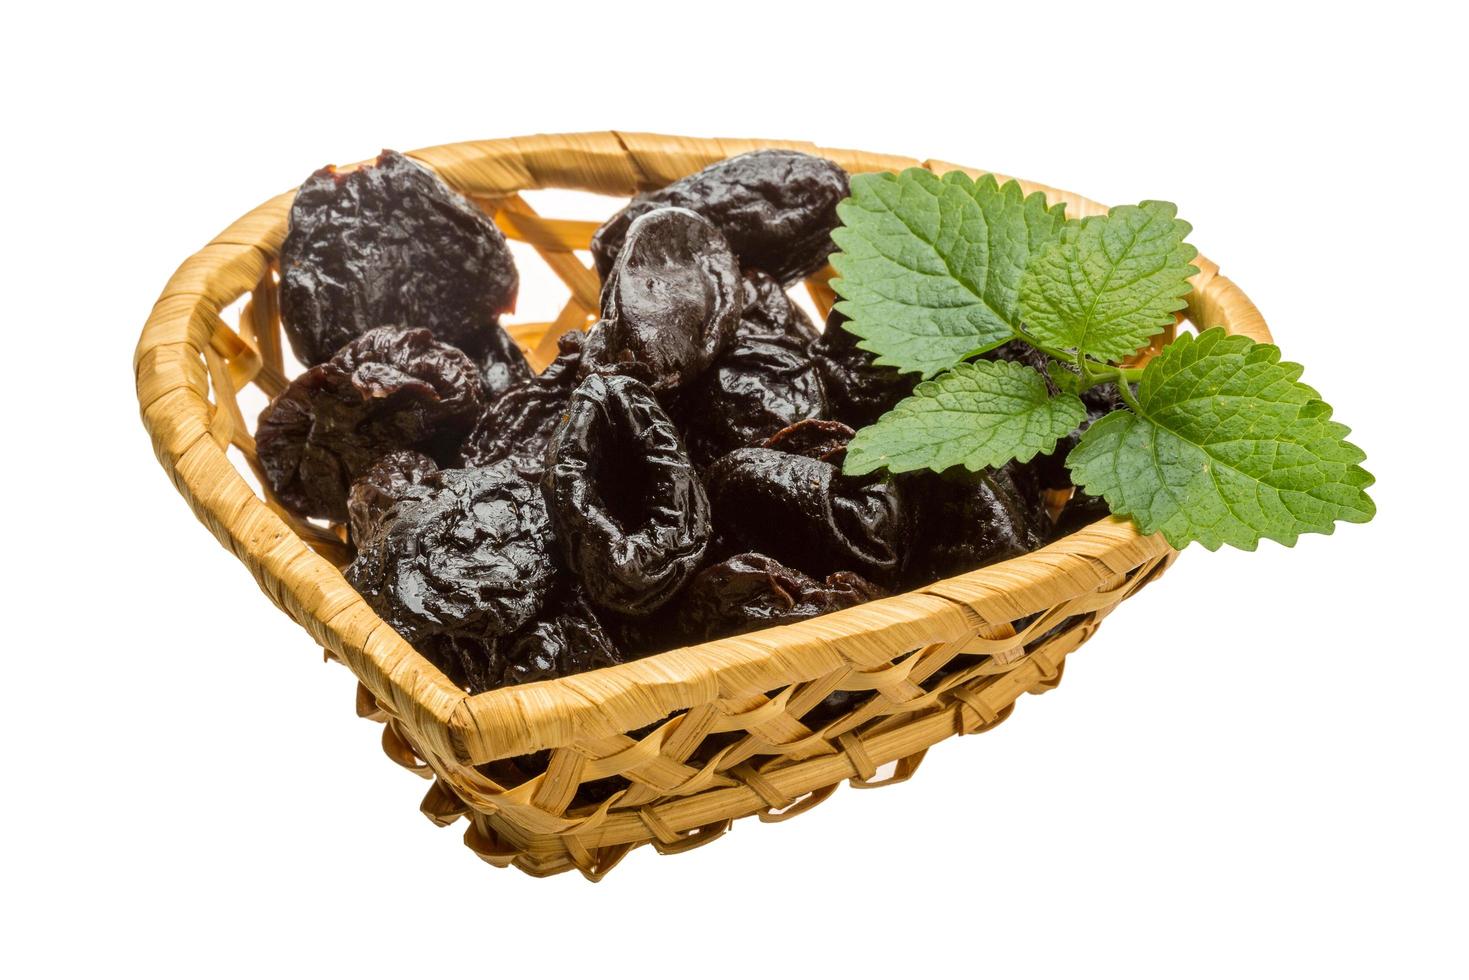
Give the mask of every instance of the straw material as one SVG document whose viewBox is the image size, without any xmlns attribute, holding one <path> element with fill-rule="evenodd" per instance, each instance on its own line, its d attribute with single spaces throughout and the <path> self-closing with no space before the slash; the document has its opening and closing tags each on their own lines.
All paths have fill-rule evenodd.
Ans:
<svg viewBox="0 0 1469 980">
<path fill-rule="evenodd" d="M 242 217 L 178 268 L 143 328 L 135 359 L 139 403 L 159 460 L 198 518 L 248 567 L 268 596 L 359 678 L 358 714 L 384 722 L 383 747 L 392 759 L 433 781 L 421 808 L 438 825 L 468 817 L 465 843 L 487 862 L 542 875 L 575 869 L 596 881 L 631 848 L 647 843 L 668 854 L 718 838 L 738 817 L 783 820 L 825 801 L 843 780 L 857 787 L 887 786 L 913 775 L 929 746 L 951 735 L 981 732 L 1005 720 L 1021 693 L 1040 693 L 1058 683 L 1066 660 L 1116 605 L 1166 568 L 1177 556 L 1159 536 L 1142 537 L 1127 523 L 1107 519 L 1024 557 L 824 617 L 670 652 L 611 669 L 467 696 L 378 618 L 338 571 L 348 554 L 343 535 L 299 520 L 252 490 L 225 453 L 232 445 L 259 476 L 252 435 L 235 397 L 248 384 L 275 395 L 285 384 L 274 266 L 293 194 L 287 192 Z M 667 183 L 727 156 L 762 147 L 788 147 L 829 157 L 852 173 L 913 167 L 983 173 L 947 163 L 774 141 L 720 140 L 609 132 L 540 136 L 439 146 L 411 153 L 488 210 L 507 236 L 530 244 L 566 284 L 570 297 L 553 321 L 511 328 L 538 368 L 550 360 L 560 331 L 586 327 L 596 316 L 599 279 L 575 251 L 586 248 L 596 224 L 539 216 L 517 192 L 555 186 L 624 196 Z M 1201 257 L 1187 319 L 1268 342 L 1268 329 L 1247 296 Z M 497 784 L 483 764 L 545 749 L 549 759 L 517 785 Z M 806 725 L 807 712 L 837 690 L 862 693 L 856 708 L 833 720 Z M 1079 217 L 1106 209 L 1077 195 L 1021 181 Z M 617 790 L 597 805 L 573 805 L 580 784 L 615 776 Z M 824 312 L 833 300 L 825 270 L 806 284 Z M 247 297 L 237 324 L 220 313 Z"/>
</svg>

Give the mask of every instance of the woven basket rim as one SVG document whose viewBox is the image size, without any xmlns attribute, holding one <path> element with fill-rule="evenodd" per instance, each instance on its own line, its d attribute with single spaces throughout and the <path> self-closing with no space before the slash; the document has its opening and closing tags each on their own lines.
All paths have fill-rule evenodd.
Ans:
<svg viewBox="0 0 1469 980">
<path fill-rule="evenodd" d="M 314 552 L 251 492 L 212 434 L 217 420 L 207 399 L 204 362 L 215 343 L 218 311 L 258 283 L 280 246 L 293 191 L 276 196 L 236 221 L 182 266 L 160 298 L 139 342 L 134 362 L 141 412 L 160 460 L 202 521 L 249 566 L 264 590 L 323 645 L 345 661 L 374 693 L 414 720 L 432 747 L 465 764 L 478 764 L 595 735 L 622 733 L 710 700 L 764 692 L 844 668 L 892 669 L 892 651 L 1014 620 L 1050 579 L 1063 576 L 1076 591 L 1095 589 L 1109 578 L 1170 551 L 1161 535 L 1141 536 L 1129 522 L 1105 519 L 1029 554 L 908 592 L 798 623 L 664 652 L 617 667 L 467 696 L 377 617 L 331 563 Z M 941 173 L 959 169 L 974 177 L 991 171 L 792 141 L 699 139 L 630 132 L 558 134 L 444 145 L 410 152 L 453 185 L 480 200 L 548 186 L 623 195 L 661 185 L 708 162 L 759 147 L 788 147 L 833 158 L 851 173 L 919 166 Z M 1263 319 L 1245 294 L 1201 255 L 1187 313 L 1191 322 L 1271 341 Z M 1041 191 L 1073 216 L 1106 212 L 1105 206 L 1071 193 L 1020 179 L 1025 192 Z"/>
</svg>

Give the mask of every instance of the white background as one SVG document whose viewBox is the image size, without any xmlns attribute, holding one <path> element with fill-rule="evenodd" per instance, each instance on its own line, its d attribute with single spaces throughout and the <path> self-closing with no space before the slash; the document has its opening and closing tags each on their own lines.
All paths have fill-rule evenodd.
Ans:
<svg viewBox="0 0 1469 980">
<path fill-rule="evenodd" d="M 327 970 L 333 975 L 788 976 L 813 969 L 854 976 L 1464 976 L 1466 969 L 1464 491 L 1463 27 L 1439 4 L 1300 14 L 1291 6 L 1085 4 L 1080 10 L 893 4 L 868 12 L 835 0 L 822 5 L 483 5 L 474 12 L 237 4 L 152 11 L 133 5 L 9 15 L 0 67 L 4 187 L 4 638 L 0 954 L 7 976 L 133 972 L 163 977 Z M 196 522 L 157 466 L 136 415 L 129 356 L 152 301 L 176 265 L 232 219 L 326 163 L 461 139 L 604 128 L 790 138 L 955 160 L 1074 189 L 1105 202 L 1173 199 L 1196 228 L 1193 240 L 1248 292 L 1371 457 L 1378 521 L 1250 555 L 1190 550 L 1168 576 L 1127 604 L 1070 664 L 1065 683 L 989 735 L 940 744 L 912 783 L 870 794 L 850 790 L 787 825 L 742 824 L 717 844 L 674 859 L 640 850 L 595 888 L 573 874 L 543 881 L 489 867 L 416 812 L 425 784 L 385 760 L 377 727 L 353 716 L 353 682 L 258 592 L 245 569 Z M 556 301 L 528 285 L 522 312 L 545 316 Z"/>
</svg>

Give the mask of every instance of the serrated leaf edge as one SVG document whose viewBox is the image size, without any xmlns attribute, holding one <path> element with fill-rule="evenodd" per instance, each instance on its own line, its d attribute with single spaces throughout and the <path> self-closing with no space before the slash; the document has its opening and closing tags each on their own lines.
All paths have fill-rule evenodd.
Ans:
<svg viewBox="0 0 1469 980">
<path fill-rule="evenodd" d="M 1244 522 L 1239 522 L 1252 533 L 1247 545 L 1234 544 L 1221 538 L 1208 539 L 1183 536 L 1173 537 L 1156 525 L 1150 527 L 1136 515 L 1125 511 L 1117 494 L 1094 488 L 1095 484 L 1077 483 L 1078 489 L 1094 496 L 1101 495 L 1114 515 L 1129 518 L 1143 535 L 1162 533 L 1172 548 L 1181 551 L 1191 543 L 1197 543 L 1212 553 L 1227 544 L 1247 552 L 1254 552 L 1262 539 L 1275 541 L 1287 547 L 1293 547 L 1304 532 L 1332 536 L 1338 523 L 1366 523 L 1376 515 L 1376 504 L 1364 491 L 1375 483 L 1375 477 L 1359 464 L 1367 458 L 1365 452 L 1344 438 L 1352 431 L 1348 426 L 1330 418 L 1333 410 L 1312 387 L 1297 380 L 1305 369 L 1298 362 L 1280 361 L 1281 351 L 1276 345 L 1257 342 L 1243 335 L 1228 334 L 1223 327 L 1213 327 L 1197 335 L 1183 334 L 1168 345 L 1169 349 L 1180 347 L 1187 353 L 1189 347 L 1197 345 L 1205 348 L 1197 357 L 1207 357 L 1223 344 L 1244 348 L 1252 347 L 1265 359 L 1286 371 L 1292 384 L 1298 385 L 1310 394 L 1304 408 L 1317 406 L 1327 414 L 1319 422 L 1331 425 L 1334 435 L 1339 432 L 1341 445 L 1359 458 L 1357 463 L 1346 464 L 1346 475 L 1354 478 L 1347 484 L 1362 492 L 1369 508 L 1361 518 L 1335 517 L 1323 527 L 1310 527 L 1278 537 L 1258 532 Z M 1145 412 L 1130 410 L 1115 410 L 1091 425 L 1065 461 L 1069 472 L 1074 458 L 1081 452 L 1094 432 L 1104 431 L 1109 419 L 1122 416 L 1143 421 L 1196 448 L 1212 461 L 1218 462 L 1204 448 L 1159 423 Z M 1146 368 L 1139 387 L 1149 383 Z M 1226 463 L 1219 463 L 1228 470 L 1240 472 Z"/>
</svg>

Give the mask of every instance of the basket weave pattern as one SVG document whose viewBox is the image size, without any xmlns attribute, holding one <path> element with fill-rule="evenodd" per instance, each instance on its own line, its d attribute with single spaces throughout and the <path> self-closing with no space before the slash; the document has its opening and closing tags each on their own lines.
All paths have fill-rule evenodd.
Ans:
<svg viewBox="0 0 1469 980">
<path fill-rule="evenodd" d="M 162 466 L 202 522 L 247 566 L 268 596 L 359 678 L 358 713 L 385 723 L 382 746 L 394 761 L 433 780 L 421 809 L 441 826 L 467 816 L 466 843 L 487 862 L 543 875 L 574 869 L 595 880 L 638 844 L 673 853 L 709 842 L 744 815 L 779 821 L 825 801 L 842 781 L 869 788 L 907 780 L 932 744 L 948 736 L 984 731 L 1008 717 L 1019 694 L 1047 691 L 1059 681 L 1065 661 L 1115 606 L 1171 564 L 1176 555 L 1159 536 L 1142 537 L 1127 523 L 1105 520 L 1027 556 L 817 619 L 675 651 L 588 674 L 467 696 L 385 625 L 346 582 L 337 567 L 349 555 L 340 535 L 299 520 L 251 489 L 225 453 L 232 445 L 254 469 L 254 441 L 236 397 L 249 384 L 272 396 L 285 386 L 274 263 L 285 234 L 292 194 L 286 192 L 242 217 L 181 266 L 165 288 L 142 332 L 135 359 L 139 407 Z M 537 368 L 551 360 L 559 333 L 591 324 L 598 309 L 599 278 L 575 252 L 586 248 L 597 223 L 540 217 L 518 192 L 554 186 L 622 196 L 658 187 L 727 156 L 763 147 L 787 147 L 829 157 L 852 173 L 920 166 L 942 173 L 955 165 L 788 142 L 697 139 L 611 132 L 542 136 L 441 146 L 411 153 L 484 207 L 508 237 L 530 244 L 569 289 L 569 299 L 554 320 L 510 328 Z M 1269 332 L 1251 302 L 1202 257 L 1187 311 L 1189 321 L 1269 341 Z M 500 785 L 480 770 L 484 763 L 549 749 L 549 763 L 518 785 Z M 857 706 L 838 718 L 807 722 L 808 713 L 834 691 L 858 692 Z M 1106 209 L 1073 194 L 1023 182 L 1079 217 Z M 620 789 L 598 804 L 574 805 L 579 786 L 616 776 Z M 834 298 L 820 274 L 806 284 L 823 313 Z M 220 312 L 248 296 L 237 325 Z"/>
</svg>

